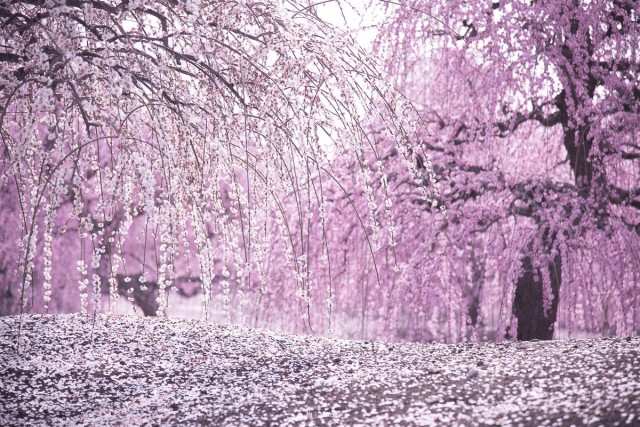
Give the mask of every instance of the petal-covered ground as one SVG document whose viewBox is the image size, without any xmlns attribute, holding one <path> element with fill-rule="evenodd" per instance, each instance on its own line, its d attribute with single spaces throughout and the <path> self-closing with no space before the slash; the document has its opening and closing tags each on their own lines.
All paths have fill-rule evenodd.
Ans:
<svg viewBox="0 0 640 427">
<path fill-rule="evenodd" d="M 0 317 L 0 426 L 148 426 L 159 425 L 202 426 L 320 425 L 529 426 L 640 426 L 640 338 L 603 339 L 446 345 L 438 344 L 398 344 L 341 340 L 301 336 L 187 320 L 99 315 L 95 318 L 78 315 L 24 316 L 20 356 L 16 352 L 19 317 Z"/>
</svg>

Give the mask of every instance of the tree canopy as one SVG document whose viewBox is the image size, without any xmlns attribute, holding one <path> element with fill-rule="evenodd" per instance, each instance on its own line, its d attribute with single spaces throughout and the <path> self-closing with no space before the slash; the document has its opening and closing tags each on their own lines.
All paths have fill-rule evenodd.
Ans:
<svg viewBox="0 0 640 427">
<path fill-rule="evenodd" d="M 463 318 L 457 323 L 474 329 L 481 321 L 480 301 L 500 308 L 498 333 L 523 339 L 552 338 L 556 319 L 566 328 L 601 333 L 632 333 L 638 328 L 640 277 L 640 147 L 638 143 L 640 110 L 640 26 L 634 1 L 583 2 L 570 0 L 477 2 L 418 0 L 403 3 L 385 2 L 390 18 L 382 29 L 377 48 L 386 59 L 387 75 L 418 107 L 431 128 L 422 137 L 432 153 L 450 215 L 433 256 L 420 260 L 424 275 L 433 270 L 445 271 L 439 285 L 450 295 L 462 295 L 456 312 Z M 563 305 L 562 318 L 557 319 L 558 304 Z"/>
<path fill-rule="evenodd" d="M 411 148 L 417 126 L 410 114 L 411 106 L 380 77 L 372 60 L 351 40 L 317 18 L 312 8 L 293 3 L 208 1 L 18 1 L 1 6 L 1 64 L 2 212 L 6 226 L 3 230 L 3 290 L 8 311 L 16 310 L 9 297 L 19 295 L 21 310 L 39 306 L 34 295 L 34 285 L 42 286 L 45 311 L 56 297 L 51 287 L 79 283 L 80 310 L 87 311 L 91 292 L 93 310 L 100 309 L 100 297 L 107 285 L 111 311 L 120 293 L 139 303 L 144 299 L 138 288 L 156 298 L 158 315 L 166 310 L 168 288 L 182 281 L 200 284 L 207 318 L 214 283 L 228 319 L 230 299 L 234 299 L 234 320 L 244 322 L 247 301 L 258 306 L 266 295 L 279 304 L 299 307 L 294 325 L 310 325 L 314 268 L 325 271 L 328 279 L 319 287 L 322 313 L 331 313 L 332 298 L 327 198 L 335 194 L 348 205 L 343 217 L 363 228 L 365 220 L 352 207 L 376 203 L 370 195 L 362 204 L 352 189 L 341 185 L 345 174 L 371 175 L 364 155 L 376 157 L 370 125 L 381 121 L 417 179 L 425 173 L 416 169 Z M 371 239 L 365 232 L 363 242 L 371 257 L 382 227 L 374 219 Z M 335 171 L 335 164 L 343 158 L 358 165 L 356 170 Z M 435 197 L 427 185 L 422 185 L 425 201 Z M 286 288 L 268 280 L 286 279 Z M 367 179 L 357 178 L 364 192 Z"/>
</svg>

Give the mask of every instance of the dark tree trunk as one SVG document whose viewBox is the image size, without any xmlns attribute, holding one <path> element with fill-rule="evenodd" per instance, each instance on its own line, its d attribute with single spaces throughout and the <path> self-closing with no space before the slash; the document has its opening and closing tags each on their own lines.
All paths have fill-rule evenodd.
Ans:
<svg viewBox="0 0 640 427">
<path fill-rule="evenodd" d="M 117 285 L 117 290 L 119 295 L 124 298 L 131 297 L 134 299 L 133 303 L 139 307 L 145 316 L 155 316 L 159 306 L 157 299 L 159 293 L 155 282 L 150 282 L 144 283 L 148 288 L 144 291 L 140 288 L 142 284 L 139 281 L 138 277 L 134 276 L 132 277 L 130 282 L 125 282 L 125 275 L 119 274 L 116 275 Z M 101 293 L 105 296 L 110 296 L 110 288 L 108 282 L 108 276 L 103 276 L 101 283 L 102 284 Z M 130 288 L 133 288 L 133 292 L 130 294 L 126 291 Z"/>
<path fill-rule="evenodd" d="M 553 298 L 549 309 L 545 314 L 542 270 L 533 267 L 531 256 L 525 255 L 521 261 L 524 272 L 517 282 L 513 304 L 513 313 L 518 321 L 516 336 L 518 340 L 530 340 L 534 339 L 549 340 L 553 337 L 559 299 L 559 291 L 561 284 L 561 257 L 558 253 L 548 264 L 551 287 Z M 589 136 L 590 130 L 589 119 L 585 120 L 586 125 L 575 127 L 569 124 L 569 111 L 566 100 L 567 92 L 563 90 L 555 99 L 555 104 L 562 114 L 561 122 L 564 134 L 563 142 L 574 177 L 579 196 L 585 198 L 593 191 L 592 186 L 594 175 L 594 165 L 589 156 L 594 140 Z M 556 236 L 550 235 L 550 230 L 541 224 L 537 224 L 542 234 L 543 245 L 548 251 L 552 246 Z M 576 93 L 572 92 L 572 99 L 574 104 L 578 104 Z M 604 175 L 600 174 L 598 178 L 600 186 L 604 183 Z M 589 88 L 589 92 L 592 96 L 595 86 Z"/>
<path fill-rule="evenodd" d="M 477 255 L 485 253 L 483 246 L 473 242 L 470 246 L 470 256 L 472 275 L 467 297 L 468 303 L 467 338 L 470 338 L 474 329 L 484 326 L 481 320 L 481 295 L 484 283 L 486 264 L 486 256 L 483 258 Z"/>
<path fill-rule="evenodd" d="M 0 316 L 5 316 L 17 314 L 19 313 L 19 304 L 18 300 L 19 296 L 18 292 L 19 290 L 19 285 L 12 283 L 11 278 L 6 272 L 6 269 L 0 269 Z"/>
<path fill-rule="evenodd" d="M 530 340 L 534 339 L 549 340 L 553 337 L 559 299 L 559 290 L 561 282 L 561 258 L 558 254 L 548 266 L 550 275 L 551 289 L 553 296 L 550 308 L 545 315 L 542 273 L 541 269 L 533 267 L 531 257 L 527 256 L 522 259 L 524 273 L 517 282 L 513 307 L 513 312 L 518 321 L 517 334 L 517 340 Z"/>
</svg>

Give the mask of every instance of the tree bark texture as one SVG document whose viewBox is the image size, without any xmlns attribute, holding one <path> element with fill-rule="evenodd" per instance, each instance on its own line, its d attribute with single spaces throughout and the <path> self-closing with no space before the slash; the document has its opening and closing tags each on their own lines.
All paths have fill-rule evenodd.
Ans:
<svg viewBox="0 0 640 427">
<path fill-rule="evenodd" d="M 544 298 L 542 272 L 539 268 L 533 268 L 531 257 L 527 256 L 522 259 L 524 273 L 517 282 L 513 306 L 513 312 L 518 321 L 517 340 L 530 340 L 534 339 L 549 340 L 553 339 L 554 325 L 556 320 L 561 280 L 561 256 L 557 255 L 548 265 L 553 298 L 550 309 L 545 314 L 544 305 Z"/>
</svg>

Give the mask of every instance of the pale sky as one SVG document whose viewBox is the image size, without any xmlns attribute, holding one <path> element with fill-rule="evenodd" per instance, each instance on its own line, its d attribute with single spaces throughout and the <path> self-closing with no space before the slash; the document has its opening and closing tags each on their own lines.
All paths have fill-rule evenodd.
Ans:
<svg viewBox="0 0 640 427">
<path fill-rule="evenodd" d="M 332 0 L 317 6 L 318 14 L 322 19 L 346 31 L 352 31 L 354 36 L 359 44 L 365 49 L 370 50 L 376 35 L 378 25 L 382 19 L 381 7 L 382 3 L 378 0 Z M 313 2 L 318 3 L 322 0 Z"/>
</svg>

